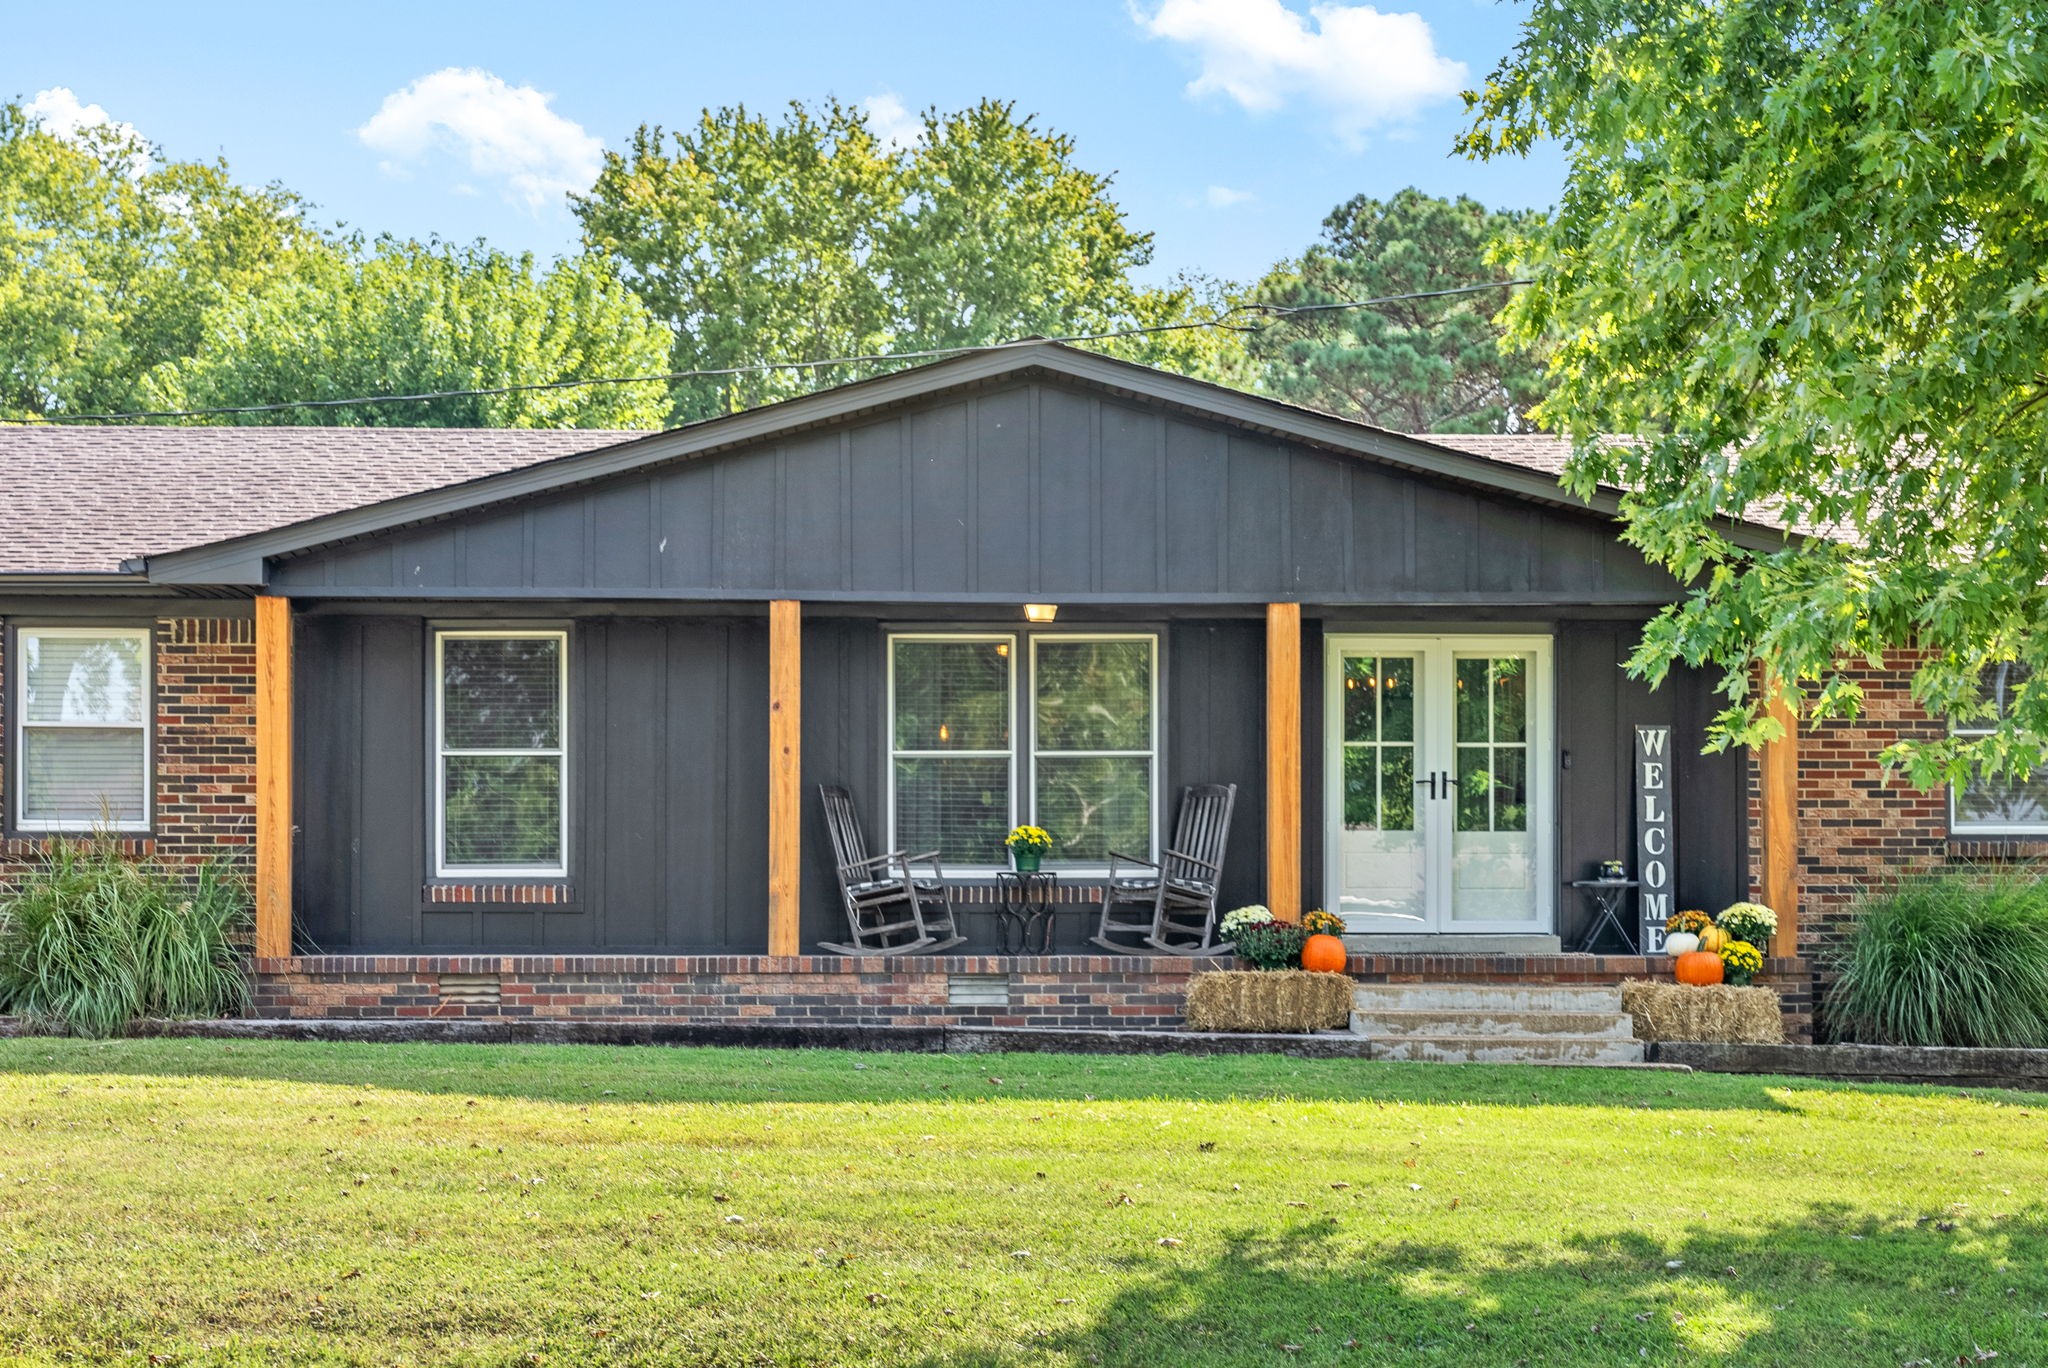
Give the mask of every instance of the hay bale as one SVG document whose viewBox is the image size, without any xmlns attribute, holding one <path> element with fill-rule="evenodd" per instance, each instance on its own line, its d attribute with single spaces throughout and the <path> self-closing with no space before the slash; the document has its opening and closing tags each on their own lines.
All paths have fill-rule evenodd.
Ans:
<svg viewBox="0 0 2048 1368">
<path fill-rule="evenodd" d="M 1344 1027 L 1348 1023 L 1352 1002 L 1353 979 L 1341 973 L 1276 970 L 1272 971 L 1213 971 L 1196 974 L 1189 985 L 1185 1015 L 1187 1028 L 1198 1031 L 1303 1033 Z"/>
<path fill-rule="evenodd" d="M 1622 1004 L 1633 1020 L 1635 1037 L 1646 1042 L 1692 1042 L 1758 1044 L 1775 1044 L 1784 1042 L 1782 1011 L 1778 994 L 1769 988 L 1722 985 L 1700 986 L 1632 980 L 1622 983 Z"/>
</svg>

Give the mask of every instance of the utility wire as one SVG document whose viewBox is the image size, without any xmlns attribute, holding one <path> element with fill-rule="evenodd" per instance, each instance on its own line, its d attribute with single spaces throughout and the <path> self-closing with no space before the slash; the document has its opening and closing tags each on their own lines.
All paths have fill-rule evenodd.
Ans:
<svg viewBox="0 0 2048 1368">
<path fill-rule="evenodd" d="M 768 362 L 632 376 L 597 377 L 420 393 L 286 401 L 240 406 L 29 417 L 0 417 L 0 425 L 37 426 L 60 424 L 117 423 L 162 419 L 237 416 L 287 411 L 495 396 L 593 386 L 672 382 L 760 373 L 819 369 L 839 366 L 930 360 L 1014 349 L 1048 342 L 1074 344 L 1211 328 L 1255 334 L 1269 324 L 1246 324 L 1229 321 L 1238 314 L 1278 322 L 1297 315 L 1365 308 L 1400 302 L 1452 296 L 1531 284 L 1530 278 L 1518 278 L 1457 287 L 1311 305 L 1292 306 L 1258 302 L 1235 305 L 1213 318 L 1140 327 L 905 352 L 857 355 L 804 361 Z"/>
</svg>

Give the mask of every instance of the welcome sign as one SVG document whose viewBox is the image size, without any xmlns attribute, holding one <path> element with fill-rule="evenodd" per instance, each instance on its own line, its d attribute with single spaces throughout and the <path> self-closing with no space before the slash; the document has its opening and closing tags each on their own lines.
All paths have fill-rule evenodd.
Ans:
<svg viewBox="0 0 2048 1368">
<path fill-rule="evenodd" d="M 1636 817 L 1638 897 L 1641 921 L 1639 941 L 1642 954 L 1653 955 L 1665 953 L 1666 919 L 1674 912 L 1675 838 L 1672 816 L 1671 728 L 1667 725 L 1636 725 L 1634 795 Z"/>
</svg>

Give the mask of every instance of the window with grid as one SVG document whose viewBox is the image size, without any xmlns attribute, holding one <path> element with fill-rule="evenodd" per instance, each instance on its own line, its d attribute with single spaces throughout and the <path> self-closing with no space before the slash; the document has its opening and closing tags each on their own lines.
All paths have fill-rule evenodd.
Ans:
<svg viewBox="0 0 2048 1368">
<path fill-rule="evenodd" d="M 149 701 L 150 640 L 147 629 L 63 628 L 21 628 L 17 634 L 19 686 L 16 695 L 16 823 L 27 831 L 147 830 L 150 822 Z"/>
<path fill-rule="evenodd" d="M 566 632 L 445 631 L 437 633 L 437 733 L 438 873 L 442 875 L 507 874 L 557 876 L 566 874 Z"/>
<path fill-rule="evenodd" d="M 1527 830 L 1528 807 L 1527 658 L 1520 656 L 1458 657 L 1455 666 L 1456 829 L 1462 832 L 1518 832 Z"/>
<path fill-rule="evenodd" d="M 1020 821 L 1045 827 L 1055 839 L 1048 863 L 1085 867 L 1106 864 L 1111 851 L 1144 857 L 1154 849 L 1157 794 L 1157 642 L 1152 636 L 1040 633 L 1021 639 L 1013 634 L 896 635 L 890 639 L 889 722 L 892 847 L 916 853 L 936 849 L 950 865 L 985 868 L 1006 864 L 1005 836 Z"/>
<path fill-rule="evenodd" d="M 2048 834 L 2048 768 L 2036 768 L 2026 780 L 1978 775 L 1952 790 L 1951 830 L 1989 834 Z M 2002 662 L 1986 669 L 1980 686 L 1983 699 L 1994 710 L 1992 718 L 1956 724 L 1952 729 L 1958 737 L 1982 736 L 1994 729 L 1996 720 L 2007 715 L 2020 691 L 2031 686 L 2029 667 L 2019 662 Z"/>
</svg>

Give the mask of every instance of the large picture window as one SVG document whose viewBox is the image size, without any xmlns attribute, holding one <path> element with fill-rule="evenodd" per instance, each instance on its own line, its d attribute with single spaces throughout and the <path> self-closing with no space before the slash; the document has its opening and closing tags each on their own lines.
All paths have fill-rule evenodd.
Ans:
<svg viewBox="0 0 2048 1368">
<path fill-rule="evenodd" d="M 1951 830 L 1961 833 L 2039 835 L 2048 834 L 2048 769 L 2036 769 L 2025 781 L 1978 776 L 1954 788 L 1952 795 Z M 2020 662 L 2004 662 L 1988 668 L 1981 683 L 1983 696 L 2001 718 L 2010 710 L 2015 693 L 2029 681 L 2029 668 Z M 1988 722 L 1956 725 L 1953 730 L 1957 736 L 1976 736 L 1988 733 L 1993 726 Z"/>
<path fill-rule="evenodd" d="M 567 638 L 565 632 L 445 631 L 436 634 L 436 718 L 437 874 L 444 876 L 508 875 L 557 876 L 566 875 L 566 728 Z"/>
<path fill-rule="evenodd" d="M 890 797 L 893 847 L 914 852 L 937 850 L 946 862 L 972 869 L 1005 864 L 1004 836 L 1019 821 L 1045 826 L 1055 838 L 1049 862 L 1080 868 L 1105 864 L 1112 850 L 1145 857 L 1153 851 L 1157 808 L 1157 638 L 1148 635 L 1043 633 L 1021 639 L 1013 634 L 896 634 L 889 641 Z"/>
<path fill-rule="evenodd" d="M 24 831 L 147 830 L 150 822 L 149 687 L 150 641 L 146 629 L 66 628 L 21 628 L 17 634 L 19 686 L 15 698 L 17 826 Z"/>
</svg>

